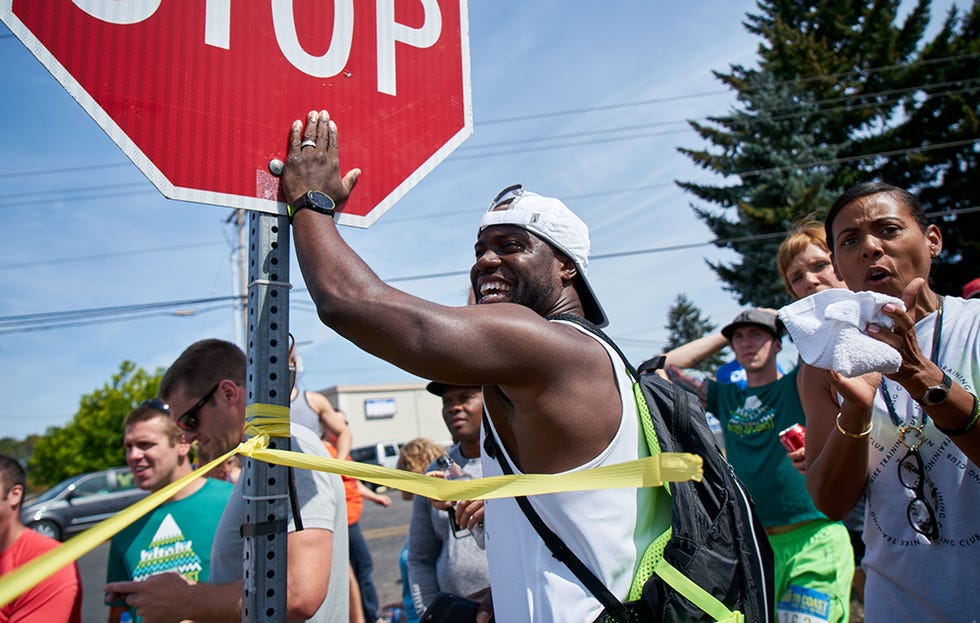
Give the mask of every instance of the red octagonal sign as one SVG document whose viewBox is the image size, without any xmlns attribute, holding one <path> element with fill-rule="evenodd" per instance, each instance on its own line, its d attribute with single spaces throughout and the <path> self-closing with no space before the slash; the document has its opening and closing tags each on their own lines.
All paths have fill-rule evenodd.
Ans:
<svg viewBox="0 0 980 623">
<path fill-rule="evenodd" d="M 283 214 L 284 206 L 277 201 L 278 181 L 269 171 L 270 161 L 285 158 L 290 123 L 312 109 L 328 109 L 341 127 L 342 166 L 363 168 L 358 190 L 339 221 L 366 228 L 472 133 L 466 0 L 91 0 L 0 0 L 0 17 L 167 198 Z"/>
</svg>

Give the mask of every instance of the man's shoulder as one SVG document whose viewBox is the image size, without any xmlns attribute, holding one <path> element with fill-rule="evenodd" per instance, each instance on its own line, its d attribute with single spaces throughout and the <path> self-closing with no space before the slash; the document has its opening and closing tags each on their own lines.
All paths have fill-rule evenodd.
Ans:
<svg viewBox="0 0 980 623">
<path fill-rule="evenodd" d="M 226 481 L 213 478 L 206 478 L 206 481 L 200 489 L 186 499 L 194 499 L 198 500 L 211 499 L 227 500 L 235 486 L 231 483 Z"/>
<path fill-rule="evenodd" d="M 32 558 L 36 557 L 59 546 L 61 544 L 56 540 L 38 533 L 31 529 L 25 527 L 24 531 L 15 543 L 22 549 L 29 550 L 30 556 Z"/>
<path fill-rule="evenodd" d="M 323 456 L 329 458 L 330 456 L 319 437 L 310 429 L 305 426 L 294 422 L 290 424 L 291 450 L 318 456 Z"/>
</svg>

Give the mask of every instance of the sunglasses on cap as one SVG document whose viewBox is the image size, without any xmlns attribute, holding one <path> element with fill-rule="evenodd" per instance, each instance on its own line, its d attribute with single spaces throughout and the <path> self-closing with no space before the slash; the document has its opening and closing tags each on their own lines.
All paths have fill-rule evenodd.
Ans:
<svg viewBox="0 0 980 623">
<path fill-rule="evenodd" d="M 501 210 L 505 210 L 513 206 L 521 197 L 525 193 L 525 188 L 523 184 L 516 184 L 507 187 L 500 191 L 490 203 L 488 208 L 488 212 Z"/>
<path fill-rule="evenodd" d="M 189 432 L 197 431 L 199 424 L 198 411 L 213 397 L 220 384 L 220 382 L 212 387 L 204 396 L 178 418 L 176 423 L 182 429 Z"/>
<path fill-rule="evenodd" d="M 170 408 L 168 404 L 159 398 L 151 398 L 142 401 L 137 408 L 141 408 L 145 407 L 171 416 Z"/>
</svg>

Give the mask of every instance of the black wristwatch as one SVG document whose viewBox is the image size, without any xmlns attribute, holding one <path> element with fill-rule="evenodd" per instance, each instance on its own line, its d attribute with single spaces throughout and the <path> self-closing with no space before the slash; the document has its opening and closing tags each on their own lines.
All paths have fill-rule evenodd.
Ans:
<svg viewBox="0 0 980 623">
<path fill-rule="evenodd" d="M 295 201 L 293 205 L 287 206 L 287 212 L 290 219 L 299 211 L 303 209 L 310 209 L 316 212 L 331 216 L 335 215 L 336 205 L 333 199 L 320 191 L 310 190 Z"/>
<path fill-rule="evenodd" d="M 952 381 L 948 374 L 943 371 L 943 379 L 941 384 L 928 387 L 923 395 L 918 402 L 925 406 L 934 406 L 939 405 L 946 401 L 950 392 Z"/>
</svg>

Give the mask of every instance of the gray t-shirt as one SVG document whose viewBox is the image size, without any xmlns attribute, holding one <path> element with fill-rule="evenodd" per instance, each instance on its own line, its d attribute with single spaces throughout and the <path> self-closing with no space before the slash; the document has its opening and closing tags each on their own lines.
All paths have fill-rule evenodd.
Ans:
<svg viewBox="0 0 980 623">
<path fill-rule="evenodd" d="M 443 591 L 465 596 L 490 585 L 486 552 L 478 546 L 473 535 L 457 538 L 452 534 L 447 511 L 433 509 L 430 499 L 415 495 L 410 526 L 408 561 L 409 584 L 415 609 L 420 615 L 438 592 Z M 464 458 L 457 443 L 448 453 L 470 478 L 482 478 L 481 458 L 468 459 Z M 434 462 L 426 471 L 439 468 Z"/>
<path fill-rule="evenodd" d="M 331 561 L 330 578 L 326 597 L 314 616 L 307 620 L 313 623 L 347 623 L 349 616 L 349 567 L 347 518 L 344 489 L 340 477 L 326 472 L 294 469 L 296 489 L 304 529 L 325 529 L 333 532 L 333 557 Z M 245 503 L 242 493 L 244 477 L 236 484 L 219 524 L 212 547 L 210 582 L 225 583 L 243 579 L 244 552 L 244 543 L 240 530 L 245 514 Z M 311 455 L 329 457 L 328 453 L 314 433 L 305 427 L 291 424 L 291 450 Z M 290 509 L 288 532 L 295 531 Z"/>
</svg>

